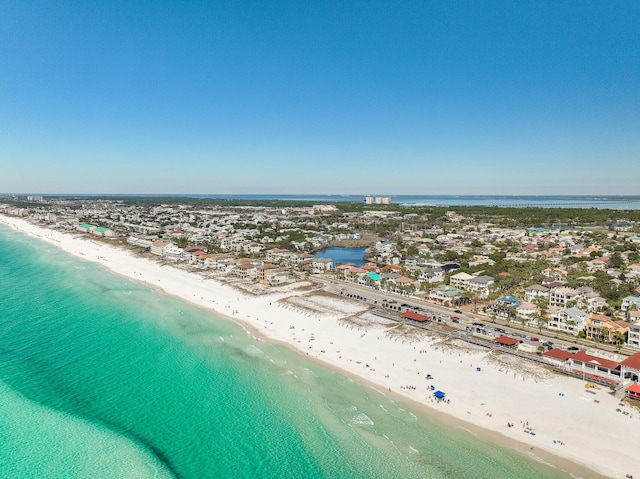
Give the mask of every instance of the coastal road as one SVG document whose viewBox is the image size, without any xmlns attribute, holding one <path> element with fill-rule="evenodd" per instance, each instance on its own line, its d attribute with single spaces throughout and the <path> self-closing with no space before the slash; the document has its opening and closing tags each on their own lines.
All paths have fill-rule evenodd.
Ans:
<svg viewBox="0 0 640 479">
<path fill-rule="evenodd" d="M 348 282 L 324 275 L 311 276 L 312 281 L 322 284 L 326 291 L 355 300 L 362 301 L 373 306 L 380 307 L 399 313 L 409 309 L 432 317 L 435 322 L 440 322 L 454 328 L 479 334 L 491 339 L 503 334 L 509 336 L 515 337 L 536 348 L 541 345 L 547 345 L 546 350 L 550 347 L 566 349 L 579 347 L 583 349 L 596 349 L 606 352 L 619 352 L 612 346 L 591 344 L 587 341 L 580 341 L 576 338 L 566 337 L 547 331 L 543 332 L 527 327 L 518 328 L 504 320 L 494 320 L 485 316 L 464 312 L 458 313 L 452 308 L 448 308 L 421 300 L 417 298 L 379 290 L 370 287 Z M 633 353 L 620 350 L 620 354 L 628 355 Z M 459 318 L 459 322 L 451 321 L 452 316 Z"/>
</svg>

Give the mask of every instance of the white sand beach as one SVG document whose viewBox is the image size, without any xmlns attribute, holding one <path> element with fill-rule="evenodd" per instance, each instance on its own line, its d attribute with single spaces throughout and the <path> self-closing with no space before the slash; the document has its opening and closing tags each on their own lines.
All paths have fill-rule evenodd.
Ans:
<svg viewBox="0 0 640 479">
<path fill-rule="evenodd" d="M 587 394 L 582 381 L 556 374 L 537 364 L 461 342 L 446 340 L 370 314 L 366 305 L 337 297 L 317 288 L 284 288 L 268 294 L 249 294 L 222 282 L 138 256 L 125 249 L 117 248 L 80 234 L 66 233 L 33 225 L 20 218 L 0 216 L 0 223 L 52 244 L 73 255 L 102 265 L 114 272 L 142 282 L 239 322 L 268 339 L 288 344 L 302 353 L 363 379 L 384 393 L 400 395 L 416 404 L 451 416 L 478 428 L 500 434 L 488 434 L 499 442 L 563 467 L 563 460 L 555 460 L 551 455 L 568 460 L 607 477 L 624 478 L 628 473 L 640 479 L 640 461 L 637 449 L 640 438 L 640 410 L 619 404 L 606 388 L 597 389 L 595 394 Z M 436 402 L 428 387 L 446 392 L 446 401 Z M 583 477 L 598 477 L 578 467 L 571 470 Z M 615 409 L 621 409 L 630 413 L 623 414 Z"/>
</svg>

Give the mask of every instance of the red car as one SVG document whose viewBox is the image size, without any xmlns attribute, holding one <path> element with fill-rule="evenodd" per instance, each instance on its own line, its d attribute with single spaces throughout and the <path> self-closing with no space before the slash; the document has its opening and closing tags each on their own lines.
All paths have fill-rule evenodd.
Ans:
<svg viewBox="0 0 640 479">
<path fill-rule="evenodd" d="M 535 337 L 531 337 L 531 341 L 539 341 L 539 338 Z"/>
</svg>

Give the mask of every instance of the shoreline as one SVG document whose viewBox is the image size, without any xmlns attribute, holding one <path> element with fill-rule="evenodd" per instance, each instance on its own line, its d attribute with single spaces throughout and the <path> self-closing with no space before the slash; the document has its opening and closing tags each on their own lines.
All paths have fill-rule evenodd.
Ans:
<svg viewBox="0 0 640 479">
<path fill-rule="evenodd" d="M 585 394 L 581 381 L 549 372 L 542 367 L 522 364 L 478 348 L 457 344 L 404 328 L 368 314 L 364 306 L 319 290 L 285 288 L 273 293 L 254 296 L 223 282 L 134 255 L 131 251 L 87 238 L 32 224 L 20 218 L 0 216 L 0 223 L 19 232 L 48 243 L 78 258 L 97 263 L 126 278 L 144 283 L 165 294 L 170 294 L 239 324 L 256 338 L 284 345 L 394 399 L 452 426 L 466 429 L 493 442 L 581 477 L 623 477 L 627 474 L 640 475 L 633 438 L 638 436 L 640 412 L 626 416 L 615 411 L 618 403 L 605 389 L 598 390 L 596 395 Z M 446 392 L 451 403 L 435 402 L 426 388 L 431 384 Z M 433 380 L 426 380 L 425 374 L 432 374 Z"/>
</svg>

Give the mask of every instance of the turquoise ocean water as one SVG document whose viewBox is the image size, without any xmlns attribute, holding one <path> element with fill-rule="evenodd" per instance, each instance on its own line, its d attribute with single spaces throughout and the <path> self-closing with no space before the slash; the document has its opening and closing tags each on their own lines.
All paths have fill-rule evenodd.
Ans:
<svg viewBox="0 0 640 479">
<path fill-rule="evenodd" d="M 404 408 L 380 394 L 283 347 L 252 339 L 240 326 L 61 252 L 55 248 L 0 226 L 0 477 L 5 478 L 372 478 L 545 478 L 570 477 L 555 469 Z"/>
</svg>

